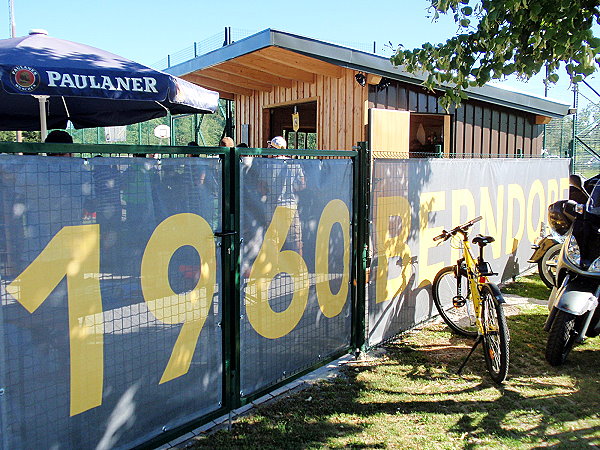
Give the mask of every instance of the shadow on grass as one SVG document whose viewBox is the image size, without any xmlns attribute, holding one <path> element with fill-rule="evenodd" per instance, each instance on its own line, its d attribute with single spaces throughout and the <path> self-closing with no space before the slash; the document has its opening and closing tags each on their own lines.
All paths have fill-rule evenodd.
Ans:
<svg viewBox="0 0 600 450">
<path fill-rule="evenodd" d="M 257 408 L 252 414 L 235 423 L 231 432 L 221 431 L 203 438 L 194 447 L 229 448 L 310 448 L 333 447 L 371 448 L 404 447 L 420 440 L 420 448 L 473 448 L 483 446 L 514 446 L 524 448 L 551 446 L 574 448 L 600 444 L 600 420 L 597 412 L 600 396 L 598 369 L 600 365 L 600 352 L 586 346 L 575 349 L 567 364 L 559 368 L 550 367 L 544 360 L 545 334 L 541 329 L 546 313 L 539 309 L 508 318 L 511 331 L 511 363 L 508 382 L 501 386 L 495 385 L 488 377 L 480 349 L 473 355 L 462 377 L 454 374 L 471 346 L 471 341 L 450 335 L 443 325 L 429 327 L 418 333 L 409 334 L 386 346 L 387 354 L 380 360 L 350 363 L 333 382 L 324 382 L 270 404 Z"/>
</svg>

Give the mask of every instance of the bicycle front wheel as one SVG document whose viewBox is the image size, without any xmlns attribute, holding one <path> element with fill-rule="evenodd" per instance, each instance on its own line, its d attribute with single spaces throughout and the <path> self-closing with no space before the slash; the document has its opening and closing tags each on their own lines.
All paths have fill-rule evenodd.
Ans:
<svg viewBox="0 0 600 450">
<path fill-rule="evenodd" d="M 456 266 L 449 266 L 440 270 L 434 279 L 432 286 L 432 294 L 435 305 L 439 313 L 448 326 L 455 332 L 466 337 L 475 337 L 478 335 L 475 312 L 472 301 L 472 298 L 468 281 L 465 275 L 461 274 L 457 276 L 456 271 Z M 460 296 L 459 293 L 458 286 L 460 286 Z"/>
<path fill-rule="evenodd" d="M 480 291 L 482 302 L 482 322 L 484 355 L 488 372 L 496 383 L 502 383 L 506 378 L 508 372 L 509 358 L 509 332 L 502 304 L 498 302 L 490 286 L 484 284 Z"/>
</svg>

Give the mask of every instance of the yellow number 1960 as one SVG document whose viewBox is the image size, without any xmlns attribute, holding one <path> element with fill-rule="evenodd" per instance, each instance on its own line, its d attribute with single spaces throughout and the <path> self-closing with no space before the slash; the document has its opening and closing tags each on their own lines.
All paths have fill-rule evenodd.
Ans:
<svg viewBox="0 0 600 450">
<path fill-rule="evenodd" d="M 58 232 L 29 266 L 8 285 L 6 291 L 33 314 L 66 276 L 67 283 L 70 354 L 70 416 L 76 415 L 102 404 L 104 356 L 104 322 L 100 284 L 100 224 L 65 226 Z M 148 241 L 142 258 L 140 276 L 143 296 L 148 308 L 157 319 L 168 324 L 183 324 L 159 383 L 164 383 L 186 374 L 189 370 L 199 337 L 210 310 L 215 289 L 217 265 L 214 235 L 208 223 L 199 214 L 183 213 L 169 217 L 159 224 Z M 256 280 L 259 298 L 265 297 L 271 280 L 280 273 L 288 273 L 294 280 L 293 301 L 285 311 L 278 313 L 270 308 L 268 301 L 253 302 L 246 299 L 246 308 L 250 321 L 259 334 L 274 339 L 289 333 L 302 317 L 307 302 L 309 282 L 307 265 L 301 255 L 292 251 L 281 251 L 296 210 L 279 206 L 276 211 L 252 270 L 251 278 Z M 347 299 L 350 271 L 350 223 L 348 207 L 340 200 L 332 200 L 325 208 L 319 221 L 316 244 L 316 291 L 322 313 L 327 317 L 334 317 L 340 313 Z M 171 288 L 168 277 L 168 267 L 173 254 L 183 246 L 192 246 L 199 253 L 201 264 L 200 277 L 195 287 L 188 292 L 176 294 Z M 343 271 L 341 285 L 337 293 L 333 293 L 329 284 L 328 259 L 329 236 L 335 223 L 340 225 L 343 237 Z"/>
<path fill-rule="evenodd" d="M 102 404 L 104 353 L 104 324 L 100 286 L 100 225 L 69 226 L 62 228 L 52 239 L 32 263 L 8 285 L 7 292 L 31 313 L 35 312 L 66 275 L 67 280 L 70 354 L 70 416 L 75 415 Z M 203 218 L 194 214 L 185 213 L 171 216 L 158 225 L 151 237 L 143 255 L 141 267 L 141 281 L 144 300 L 155 317 L 165 323 L 174 324 L 183 324 L 160 383 L 182 376 L 188 372 L 200 332 L 208 315 L 213 296 L 216 279 L 216 260 L 214 238 L 211 228 Z M 168 277 L 168 264 L 176 249 L 186 245 L 194 247 L 201 257 L 201 275 L 197 284 L 190 292 L 175 294 L 170 287 Z"/>
</svg>

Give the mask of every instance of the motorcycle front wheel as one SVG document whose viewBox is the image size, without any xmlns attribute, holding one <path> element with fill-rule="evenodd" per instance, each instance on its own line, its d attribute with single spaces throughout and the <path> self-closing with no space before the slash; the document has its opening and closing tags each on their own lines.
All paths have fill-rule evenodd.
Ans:
<svg viewBox="0 0 600 450">
<path fill-rule="evenodd" d="M 560 310 L 557 311 L 551 326 L 548 338 L 545 356 L 547 361 L 553 366 L 558 366 L 563 364 L 566 360 L 569 353 L 573 347 L 577 337 L 577 333 L 575 328 L 577 316 Z"/>
<path fill-rule="evenodd" d="M 538 262 L 538 271 L 541 279 L 547 287 L 551 289 L 554 287 L 556 272 L 556 267 L 562 244 L 558 243 L 551 247 L 546 251 L 542 257 Z"/>
</svg>

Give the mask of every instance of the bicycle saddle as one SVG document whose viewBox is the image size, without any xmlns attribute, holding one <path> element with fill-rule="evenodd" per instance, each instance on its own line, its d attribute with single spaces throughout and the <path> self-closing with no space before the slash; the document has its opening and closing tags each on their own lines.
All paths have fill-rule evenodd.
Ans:
<svg viewBox="0 0 600 450">
<path fill-rule="evenodd" d="M 495 241 L 494 237 L 490 236 L 484 236 L 480 234 L 479 234 L 473 239 L 472 243 L 477 244 L 482 247 Z"/>
</svg>

